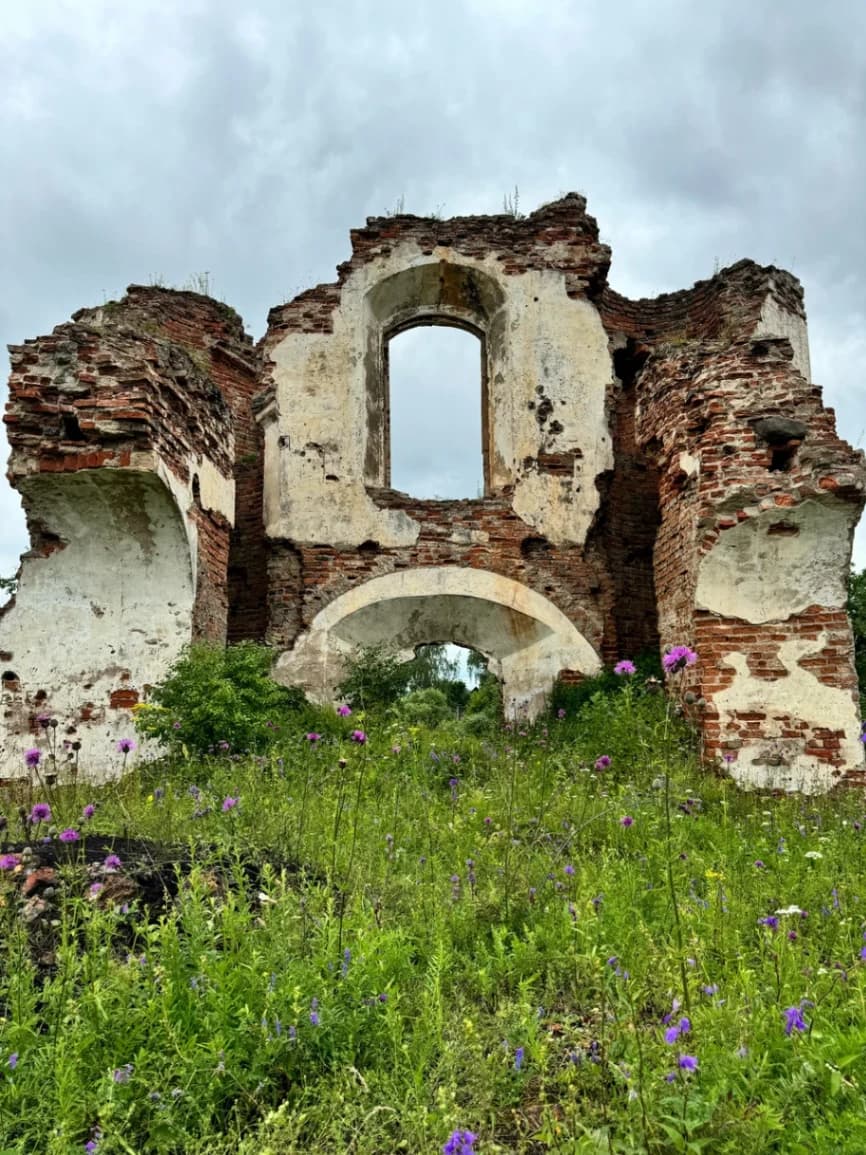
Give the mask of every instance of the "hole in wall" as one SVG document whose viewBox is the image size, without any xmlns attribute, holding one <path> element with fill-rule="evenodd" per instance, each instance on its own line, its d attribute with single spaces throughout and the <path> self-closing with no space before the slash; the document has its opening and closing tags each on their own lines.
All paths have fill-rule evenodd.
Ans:
<svg viewBox="0 0 866 1155">
<path fill-rule="evenodd" d="M 485 405 L 481 340 L 473 332 L 448 325 L 427 323 L 395 334 L 388 342 L 387 355 L 390 422 L 391 487 L 415 497 L 429 499 L 474 499 L 484 494 L 484 467 L 482 437 L 482 409 Z"/>
<path fill-rule="evenodd" d="M 796 458 L 798 445 L 771 448 L 770 455 L 770 460 L 768 467 L 768 472 L 788 472 L 791 468 Z"/>
<path fill-rule="evenodd" d="M 62 439 L 69 441 L 82 442 L 86 440 L 85 435 L 80 426 L 79 421 L 77 416 L 73 414 L 61 414 L 61 421 L 62 429 L 61 431 Z"/>
</svg>

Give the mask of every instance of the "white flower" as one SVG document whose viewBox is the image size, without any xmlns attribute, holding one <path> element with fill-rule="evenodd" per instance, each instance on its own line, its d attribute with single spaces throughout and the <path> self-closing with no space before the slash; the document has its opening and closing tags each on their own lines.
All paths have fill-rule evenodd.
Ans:
<svg viewBox="0 0 866 1155">
<path fill-rule="evenodd" d="M 777 916 L 794 915 L 802 915 L 803 911 L 796 905 L 793 904 L 786 907 L 778 909 L 774 912 Z"/>
<path fill-rule="evenodd" d="M 812 850 L 805 853 L 804 857 L 808 859 L 823 859 L 823 854 L 819 851 Z"/>
</svg>

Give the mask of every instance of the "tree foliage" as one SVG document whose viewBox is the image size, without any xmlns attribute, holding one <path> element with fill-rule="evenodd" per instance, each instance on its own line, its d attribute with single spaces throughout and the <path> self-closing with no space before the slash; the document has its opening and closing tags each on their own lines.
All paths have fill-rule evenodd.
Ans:
<svg viewBox="0 0 866 1155">
<path fill-rule="evenodd" d="M 861 708 L 866 710 L 866 569 L 858 573 L 852 573 L 849 578 L 848 593 L 848 610 L 851 620 L 854 637 L 855 663 L 860 688 Z"/>
</svg>

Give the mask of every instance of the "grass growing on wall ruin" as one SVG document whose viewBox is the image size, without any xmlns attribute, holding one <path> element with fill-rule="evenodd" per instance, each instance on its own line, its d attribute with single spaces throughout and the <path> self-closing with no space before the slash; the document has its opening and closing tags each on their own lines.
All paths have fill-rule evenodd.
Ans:
<svg viewBox="0 0 866 1155">
<path fill-rule="evenodd" d="M 855 790 L 831 799 L 764 799 L 697 771 L 691 734 L 640 680 L 626 677 L 564 717 L 484 737 L 367 714 L 308 716 L 262 756 L 224 750 L 130 773 L 118 787 L 7 793 L 1 807 L 8 820 L 0 885 L 0 1151 L 278 1155 L 290 1152 L 658 1152 L 859 1152 L 866 1149 L 866 865 L 863 797 Z M 17 809 L 39 803 L 53 813 L 26 828 L 34 856 L 50 848 L 57 873 L 25 898 Z M 161 881 L 170 884 L 171 900 L 154 903 Z"/>
</svg>

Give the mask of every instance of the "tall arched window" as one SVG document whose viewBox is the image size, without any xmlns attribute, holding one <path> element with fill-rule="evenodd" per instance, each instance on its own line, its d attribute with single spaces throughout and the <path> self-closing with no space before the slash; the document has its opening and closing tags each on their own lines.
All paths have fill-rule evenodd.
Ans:
<svg viewBox="0 0 866 1155">
<path fill-rule="evenodd" d="M 485 490 L 482 423 L 485 395 L 483 341 L 467 328 L 427 323 L 394 333 L 388 341 L 384 362 L 387 375 L 391 487 L 416 497 L 430 499 L 461 499 L 482 497 Z"/>
</svg>

